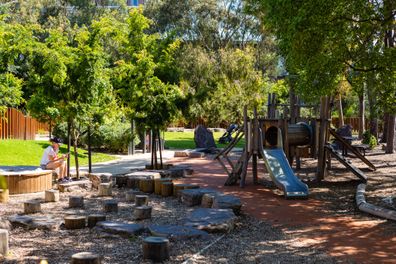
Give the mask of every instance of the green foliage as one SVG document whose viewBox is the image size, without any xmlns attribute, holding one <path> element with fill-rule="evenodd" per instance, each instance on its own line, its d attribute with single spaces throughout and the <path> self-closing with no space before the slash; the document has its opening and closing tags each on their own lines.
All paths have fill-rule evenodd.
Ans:
<svg viewBox="0 0 396 264">
<path fill-rule="evenodd" d="M 0 114 L 5 111 L 8 107 L 14 106 L 18 106 L 22 101 L 22 92 L 21 88 L 22 84 L 22 81 L 10 73 L 6 73 L 4 74 L 0 74 Z"/>
<path fill-rule="evenodd" d="M 363 135 L 362 143 L 365 144 L 369 145 L 370 149 L 373 149 L 376 145 L 377 147 L 378 143 L 377 140 L 375 136 L 371 134 L 369 130 L 368 130 L 364 132 Z"/>
<path fill-rule="evenodd" d="M 42 156 L 44 149 L 51 144 L 45 141 L 6 140 L 2 140 L 0 143 L 0 164 L 7 166 L 25 165 L 32 166 L 39 166 L 40 160 Z M 92 157 L 93 163 L 107 161 L 115 159 L 115 157 L 106 154 L 98 153 L 93 153 Z M 79 154 L 80 165 L 88 165 L 88 157 L 83 149 L 78 149 Z M 67 148 L 63 143 L 60 148 L 60 153 L 67 153 Z M 71 159 L 71 165 L 74 166 L 74 161 L 75 160 Z M 70 154 L 74 155 L 73 150 Z"/>
<path fill-rule="evenodd" d="M 297 1 L 290 0 L 280 1 L 262 0 L 264 1 L 250 0 L 250 9 L 264 21 L 266 26 L 276 35 L 281 54 L 285 58 L 287 70 L 297 78 L 297 90 L 307 100 L 311 100 L 323 95 L 334 95 L 338 89 L 339 83 L 345 76 L 356 90 L 361 89 L 362 80 L 369 74 L 374 73 L 377 77 L 375 89 L 381 98 L 382 105 L 394 111 L 396 91 L 395 65 L 394 60 L 396 53 L 394 38 L 389 37 L 394 27 L 395 19 L 394 8 L 394 1 L 388 0 L 376 2 L 363 0 L 353 1 L 344 0 L 326 1 Z"/>
</svg>

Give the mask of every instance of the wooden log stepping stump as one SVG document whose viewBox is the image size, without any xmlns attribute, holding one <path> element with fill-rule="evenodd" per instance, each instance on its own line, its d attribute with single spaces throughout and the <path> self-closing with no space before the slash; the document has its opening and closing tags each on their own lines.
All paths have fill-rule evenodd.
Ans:
<svg viewBox="0 0 396 264">
<path fill-rule="evenodd" d="M 7 203 L 9 200 L 9 190 L 7 189 L 0 189 L 0 203 Z"/>
<path fill-rule="evenodd" d="M 85 228 L 86 224 L 86 217 L 84 216 L 70 215 L 64 217 L 65 227 L 67 229 L 80 229 Z"/>
<path fill-rule="evenodd" d="M 172 196 L 173 192 L 173 184 L 174 186 L 173 182 L 162 182 L 161 185 L 161 196 L 165 197 Z"/>
<path fill-rule="evenodd" d="M 195 184 L 174 184 L 174 188 L 173 193 L 174 196 L 180 199 L 180 193 L 178 193 L 182 190 L 191 189 L 196 189 L 200 188 L 200 186 Z"/>
<path fill-rule="evenodd" d="M 142 192 L 147 193 L 153 193 L 154 191 L 154 179 L 140 179 L 139 184 L 139 188 Z"/>
<path fill-rule="evenodd" d="M 154 179 L 154 193 L 158 195 L 161 195 L 161 191 L 162 185 L 164 182 L 172 182 L 173 179 L 171 178 L 156 178 L 158 179 Z"/>
<path fill-rule="evenodd" d="M 135 200 L 135 196 L 138 195 L 144 195 L 144 193 L 140 191 L 134 190 L 130 190 L 125 193 L 125 200 L 128 202 L 134 202 Z"/>
<path fill-rule="evenodd" d="M 100 185 L 99 183 L 98 192 L 98 196 L 112 196 L 112 184 L 110 183 L 101 183 Z"/>
<path fill-rule="evenodd" d="M 0 255 L 6 256 L 8 254 L 9 246 L 9 235 L 8 230 L 4 229 L 0 229 Z"/>
<path fill-rule="evenodd" d="M 101 264 L 101 257 L 98 255 L 91 252 L 82 252 L 74 254 L 73 254 L 71 258 L 71 264 Z"/>
<path fill-rule="evenodd" d="M 136 207 L 142 206 L 144 205 L 148 205 L 148 196 L 146 195 L 135 195 L 135 203 Z"/>
<path fill-rule="evenodd" d="M 169 241 L 167 238 L 161 237 L 154 237 L 150 236 L 152 237 L 146 237 L 143 241 L 143 259 L 149 259 L 155 262 L 161 262 L 166 260 L 169 259 Z"/>
<path fill-rule="evenodd" d="M 113 200 L 107 200 L 103 202 L 103 209 L 104 211 L 109 213 L 114 212 L 118 212 L 118 202 L 116 200 L 112 199 Z"/>
<path fill-rule="evenodd" d="M 235 214 L 238 215 L 239 215 L 241 210 L 242 204 L 240 198 L 232 195 L 216 195 L 218 196 L 214 197 L 212 208 L 227 209 L 232 209 Z"/>
<path fill-rule="evenodd" d="M 212 208 L 213 202 L 216 195 L 219 195 L 215 193 L 206 193 L 202 196 L 201 207 L 206 208 Z"/>
<path fill-rule="evenodd" d="M 69 192 L 74 190 L 83 189 L 87 189 L 87 190 L 91 188 L 92 184 L 90 180 L 78 180 L 76 181 L 69 182 L 65 183 L 62 183 L 58 184 L 58 190 L 61 192 Z"/>
<path fill-rule="evenodd" d="M 100 214 L 92 214 L 88 216 L 88 227 L 90 228 L 94 228 L 92 227 L 96 226 L 96 224 L 97 222 L 106 221 L 106 215 Z"/>
<path fill-rule="evenodd" d="M 40 202 L 33 200 L 31 201 L 25 201 L 24 204 L 24 213 L 27 214 L 32 214 L 36 213 L 41 212 L 41 206 Z"/>
<path fill-rule="evenodd" d="M 143 205 L 145 206 L 139 206 L 134 209 L 134 216 L 135 220 L 140 220 L 149 219 L 151 218 L 152 208 L 153 207 L 149 206 Z"/>
<path fill-rule="evenodd" d="M 45 193 L 45 202 L 58 202 L 60 198 L 59 194 L 59 190 L 54 190 L 50 189 L 52 190 L 46 190 Z"/>
<path fill-rule="evenodd" d="M 112 181 L 112 176 L 114 176 L 110 173 L 90 173 L 89 175 L 89 179 L 92 183 L 92 188 L 94 189 L 98 189 L 99 185 L 102 183 L 111 183 Z"/>
<path fill-rule="evenodd" d="M 116 185 L 120 188 L 123 187 L 127 185 L 127 177 L 125 176 L 117 176 L 115 177 L 116 181 Z"/>
<path fill-rule="evenodd" d="M 69 208 L 80 208 L 84 207 L 84 197 L 82 196 L 70 196 L 69 199 Z"/>
<path fill-rule="evenodd" d="M 212 189 L 206 188 L 199 188 L 197 189 L 189 189 L 181 190 L 180 193 L 182 203 L 186 204 L 188 206 L 193 206 L 200 205 L 202 201 L 202 198 L 204 194 L 214 194 L 218 193 L 218 192 Z"/>
</svg>

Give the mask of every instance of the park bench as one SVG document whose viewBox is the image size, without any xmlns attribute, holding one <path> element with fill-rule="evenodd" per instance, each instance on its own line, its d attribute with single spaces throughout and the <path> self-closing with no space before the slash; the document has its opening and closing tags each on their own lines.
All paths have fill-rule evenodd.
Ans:
<svg viewBox="0 0 396 264">
<path fill-rule="evenodd" d="M 366 152 L 366 150 L 370 150 L 370 149 L 369 145 L 365 144 L 355 144 L 351 146 L 358 151 L 365 156 Z"/>
</svg>

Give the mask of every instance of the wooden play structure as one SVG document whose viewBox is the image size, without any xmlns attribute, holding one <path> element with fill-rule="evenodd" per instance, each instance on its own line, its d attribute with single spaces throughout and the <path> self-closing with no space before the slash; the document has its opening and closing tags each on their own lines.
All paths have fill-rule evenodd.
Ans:
<svg viewBox="0 0 396 264">
<path fill-rule="evenodd" d="M 284 108 L 283 117 L 276 118 L 276 112 L 275 95 L 269 95 L 267 117 L 259 117 L 255 108 L 253 112 L 253 118 L 248 119 L 247 108 L 244 109 L 244 123 L 237 132 L 230 144 L 214 157 L 229 175 L 225 185 L 234 185 L 239 181 L 241 187 L 245 187 L 248 167 L 251 163 L 254 184 L 258 184 L 257 165 L 258 158 L 262 158 L 273 181 L 279 188 L 283 190 L 286 198 L 306 198 L 308 194 L 308 187 L 297 178 L 291 168 L 295 159 L 297 170 L 301 167 L 300 159 L 304 157 L 316 158 L 318 163 L 315 181 L 320 181 L 325 178 L 327 170 L 331 168 L 331 158 L 334 157 L 362 181 L 366 182 L 367 178 L 362 171 L 350 163 L 346 158 L 336 151 L 329 141 L 331 136 L 341 144 L 343 148 L 347 149 L 366 164 L 370 169 L 375 170 L 375 166 L 346 140 L 330 128 L 330 112 L 331 98 L 327 97 L 321 98 L 319 118 L 301 119 L 298 115 L 292 113 L 288 116 L 286 107 Z M 233 157 L 235 152 L 231 152 L 242 138 L 246 140 L 241 154 L 237 160 Z M 295 108 L 294 113 L 300 113 Z"/>
</svg>

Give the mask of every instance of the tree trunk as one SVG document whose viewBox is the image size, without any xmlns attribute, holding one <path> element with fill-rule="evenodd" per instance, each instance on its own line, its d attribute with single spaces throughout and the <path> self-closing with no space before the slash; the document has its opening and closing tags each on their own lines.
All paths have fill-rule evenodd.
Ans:
<svg viewBox="0 0 396 264">
<path fill-rule="evenodd" d="M 344 126 L 344 119 L 343 112 L 342 101 L 342 97 L 340 93 L 337 100 L 337 106 L 339 118 L 339 122 L 338 126 L 340 127 Z"/>
<path fill-rule="evenodd" d="M 396 116 L 394 115 L 389 115 L 388 118 L 388 125 L 387 138 L 387 142 L 386 149 L 385 153 L 389 154 L 394 153 L 395 143 L 395 120 Z"/>
<path fill-rule="evenodd" d="M 162 150 L 162 143 L 161 136 L 159 128 L 157 131 L 158 135 L 158 144 L 160 159 L 160 169 L 163 169 L 163 165 Z"/>
<path fill-rule="evenodd" d="M 88 138 L 88 159 L 89 169 L 89 173 L 92 173 L 92 160 L 91 143 L 91 126 L 88 126 L 88 133 L 87 131 L 88 135 L 87 134 Z"/>
<path fill-rule="evenodd" d="M 368 105 L 369 111 L 369 119 L 370 133 L 376 137 L 377 140 L 378 138 L 378 112 L 376 106 L 376 99 L 373 89 L 374 91 L 374 78 L 375 78 L 371 73 L 368 77 L 367 84 Z"/>
<path fill-rule="evenodd" d="M 49 123 L 49 137 L 51 140 L 52 136 L 52 120 L 50 120 Z"/>
<path fill-rule="evenodd" d="M 77 130 L 75 126 L 73 126 L 73 144 L 75 159 L 76 174 L 76 178 L 79 179 L 80 177 L 79 173 L 79 169 L 78 152 L 77 145 L 78 139 Z"/>
<path fill-rule="evenodd" d="M 68 139 L 67 148 L 68 155 L 67 158 L 67 177 L 70 177 L 70 162 L 71 158 L 70 160 L 71 144 L 71 122 L 69 119 L 67 126 L 68 124 L 67 133 L 67 141 Z"/>
<path fill-rule="evenodd" d="M 385 113 L 383 117 L 383 132 L 382 137 L 380 141 L 381 143 L 385 143 L 387 142 L 388 126 L 389 113 Z"/>
<path fill-rule="evenodd" d="M 359 96 L 359 136 L 358 134 L 359 139 L 362 139 L 365 128 L 365 100 L 364 91 L 362 91 L 362 92 Z"/>
</svg>

